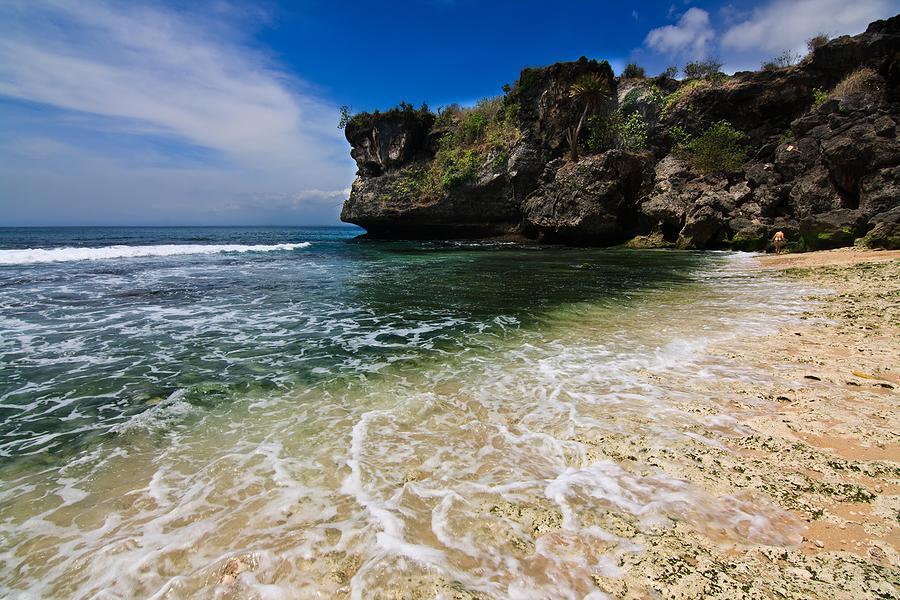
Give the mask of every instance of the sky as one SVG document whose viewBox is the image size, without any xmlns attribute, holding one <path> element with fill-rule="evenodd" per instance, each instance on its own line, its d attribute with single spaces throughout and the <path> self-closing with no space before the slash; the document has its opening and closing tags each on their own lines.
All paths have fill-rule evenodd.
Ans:
<svg viewBox="0 0 900 600">
<path fill-rule="evenodd" d="M 428 0 L 385 2 L 185 0 L 0 0 L 0 226 L 90 225 L 335 225 L 356 170 L 337 122 L 341 104 L 358 111 L 389 108 L 402 100 L 434 107 L 455 102 L 465 104 L 501 93 L 502 84 L 514 82 L 521 68 L 586 57 L 609 60 L 616 72 L 633 60 L 655 74 L 670 65 L 708 57 L 718 57 L 727 72 L 750 69 L 786 50 L 805 51 L 805 40 L 819 33 L 835 35 L 861 33 L 870 21 L 900 13 L 900 0 L 795 0 L 553 1 Z"/>
</svg>

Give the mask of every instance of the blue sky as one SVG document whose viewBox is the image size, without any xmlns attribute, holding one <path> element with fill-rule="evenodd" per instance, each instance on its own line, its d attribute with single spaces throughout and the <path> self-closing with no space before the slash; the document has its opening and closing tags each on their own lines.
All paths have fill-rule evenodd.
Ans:
<svg viewBox="0 0 900 600">
<path fill-rule="evenodd" d="M 225 224 L 334 224 L 356 170 L 337 123 L 339 105 L 347 104 L 358 110 L 384 108 L 403 100 L 435 106 L 496 95 L 504 83 L 514 81 L 520 69 L 585 56 L 609 60 L 617 70 L 632 59 L 656 73 L 667 65 L 710 56 L 720 57 L 729 71 L 753 68 L 786 49 L 802 50 L 807 38 L 817 33 L 860 33 L 870 21 L 900 12 L 900 0 L 742 0 L 650 2 L 429 0 L 400 2 L 242 2 L 235 0 L 199 2 L 72 0 L 0 0 L 0 225 Z"/>
</svg>

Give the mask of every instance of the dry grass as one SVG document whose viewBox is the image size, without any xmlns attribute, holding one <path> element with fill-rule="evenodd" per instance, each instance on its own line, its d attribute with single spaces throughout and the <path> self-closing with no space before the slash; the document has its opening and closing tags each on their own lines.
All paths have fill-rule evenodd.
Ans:
<svg viewBox="0 0 900 600">
<path fill-rule="evenodd" d="M 842 98 L 854 93 L 862 92 L 869 93 L 880 93 L 884 82 L 875 70 L 865 67 L 857 70 L 849 74 L 837 84 L 830 94 L 831 98 Z"/>
</svg>

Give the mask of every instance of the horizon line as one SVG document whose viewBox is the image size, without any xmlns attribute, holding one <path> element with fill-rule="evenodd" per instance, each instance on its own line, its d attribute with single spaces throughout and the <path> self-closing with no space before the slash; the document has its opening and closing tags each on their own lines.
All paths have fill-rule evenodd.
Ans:
<svg viewBox="0 0 900 600">
<path fill-rule="evenodd" d="M 346 223 L 332 225 L 322 225 L 302 224 L 290 225 L 278 224 L 216 225 L 211 224 L 201 225 L 196 225 L 184 224 L 180 225 L 166 224 L 144 225 L 39 225 L 0 225 L 0 230 L 7 229 L 68 228 L 179 228 L 247 228 L 251 227 L 264 228 L 352 228 L 365 229 L 357 225 Z"/>
</svg>

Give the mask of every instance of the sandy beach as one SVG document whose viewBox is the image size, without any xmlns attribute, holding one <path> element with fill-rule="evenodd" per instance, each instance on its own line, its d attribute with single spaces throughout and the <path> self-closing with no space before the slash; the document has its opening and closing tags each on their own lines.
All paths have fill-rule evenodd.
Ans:
<svg viewBox="0 0 900 600">
<path fill-rule="evenodd" d="M 822 288 L 808 297 L 813 308 L 802 316 L 806 326 L 788 328 L 773 336 L 729 343 L 713 350 L 732 359 L 736 366 L 750 364 L 772 370 L 771 382 L 711 383 L 708 393 L 747 398 L 733 406 L 745 430 L 722 449 L 687 443 L 683 449 L 696 463 L 691 468 L 635 447 L 618 448 L 620 455 L 634 454 L 716 494 L 770 502 L 786 510 L 785 529 L 801 536 L 785 547 L 732 545 L 717 538 L 716 531 L 697 531 L 677 526 L 657 536 L 635 536 L 648 552 L 625 558 L 624 578 L 597 581 L 606 592 L 622 598 L 769 597 L 808 598 L 896 598 L 900 593 L 898 564 L 900 504 L 900 426 L 896 404 L 900 398 L 900 312 L 900 252 L 875 252 L 848 249 L 817 253 L 759 257 L 758 263 L 768 274 Z M 702 412 L 703 406 L 684 406 L 686 410 Z"/>
</svg>

